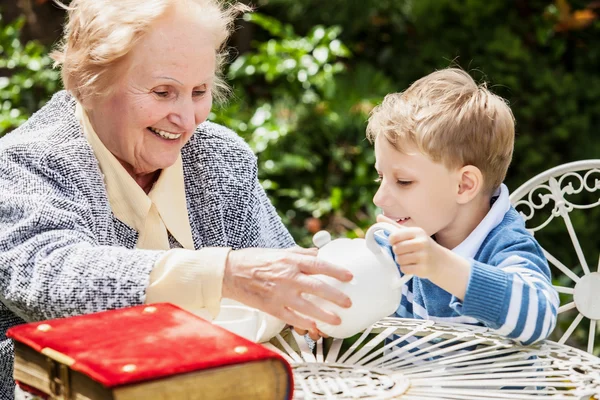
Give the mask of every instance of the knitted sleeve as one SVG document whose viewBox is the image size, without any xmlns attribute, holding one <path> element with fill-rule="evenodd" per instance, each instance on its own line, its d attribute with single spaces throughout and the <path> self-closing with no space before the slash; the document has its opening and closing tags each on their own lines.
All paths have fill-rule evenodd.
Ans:
<svg viewBox="0 0 600 400">
<path fill-rule="evenodd" d="M 464 300 L 462 304 L 454 297 L 451 305 L 458 313 L 475 318 L 501 335 L 511 338 L 524 344 L 530 344 L 548 337 L 555 325 L 559 301 L 557 293 L 551 284 L 549 267 L 540 247 L 532 236 L 522 235 L 517 240 L 498 239 L 487 244 L 491 257 L 484 262 L 473 261 L 471 274 Z"/>
<path fill-rule="evenodd" d="M 98 225 L 97 210 L 92 211 L 86 196 L 79 193 L 76 184 L 40 158 L 30 157 L 31 152 L 21 148 L 0 152 L 0 300 L 16 314 L 27 321 L 55 318 L 139 304 L 143 303 L 150 272 L 161 252 L 137 250 L 105 245 L 108 241 L 99 239 L 111 235 L 107 225 Z"/>
</svg>

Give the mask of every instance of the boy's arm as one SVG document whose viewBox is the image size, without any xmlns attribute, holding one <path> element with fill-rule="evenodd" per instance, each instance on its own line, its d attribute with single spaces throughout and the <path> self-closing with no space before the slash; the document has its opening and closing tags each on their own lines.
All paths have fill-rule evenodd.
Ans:
<svg viewBox="0 0 600 400">
<path fill-rule="evenodd" d="M 472 260 L 466 292 L 462 303 L 455 295 L 450 305 L 459 314 L 475 318 L 501 335 L 514 339 L 524 344 L 530 344 L 547 337 L 555 326 L 559 298 L 551 284 L 549 267 L 539 246 L 532 237 L 524 237 L 507 247 L 498 244 L 498 249 L 493 250 L 493 255 L 487 264 Z"/>
<path fill-rule="evenodd" d="M 451 294 L 458 300 L 462 301 L 465 297 L 467 290 L 471 273 L 472 265 L 471 261 L 435 243 L 436 251 L 439 255 L 432 264 L 439 266 L 438 268 L 433 268 L 431 274 L 427 277 L 430 281 Z"/>
</svg>

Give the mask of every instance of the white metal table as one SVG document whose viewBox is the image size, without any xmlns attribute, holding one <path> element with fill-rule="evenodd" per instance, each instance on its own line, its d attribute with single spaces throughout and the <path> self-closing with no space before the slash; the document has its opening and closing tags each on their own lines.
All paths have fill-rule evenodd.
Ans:
<svg viewBox="0 0 600 400">
<path fill-rule="evenodd" d="M 493 334 L 485 327 L 396 318 L 386 318 L 365 331 L 353 344 L 339 339 L 319 340 L 312 351 L 302 336 L 290 332 L 285 341 L 282 336 L 277 336 L 267 346 L 283 355 L 292 365 L 295 377 L 295 399 L 383 399 L 394 398 L 406 400 L 425 399 L 453 400 L 494 399 L 516 399 L 523 400 L 544 398 L 561 399 L 600 399 L 600 359 L 580 350 L 556 342 L 546 341 L 525 347 Z"/>
</svg>

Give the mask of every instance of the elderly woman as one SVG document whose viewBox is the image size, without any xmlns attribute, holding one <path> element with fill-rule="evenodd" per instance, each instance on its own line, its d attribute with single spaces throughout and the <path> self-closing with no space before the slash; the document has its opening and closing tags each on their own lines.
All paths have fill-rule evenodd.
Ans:
<svg viewBox="0 0 600 400">
<path fill-rule="evenodd" d="M 313 251 L 297 248 L 257 181 L 257 162 L 247 145 L 230 130 L 206 121 L 213 99 L 222 96 L 224 86 L 218 77 L 224 44 L 232 28 L 232 20 L 243 6 L 224 7 L 216 0 L 72 0 L 63 45 L 53 56 L 62 69 L 65 91 L 58 93 L 21 127 L 0 140 L 0 398 L 12 397 L 12 344 L 3 336 L 9 327 L 27 321 L 53 318 L 166 300 L 198 313 L 204 310 L 213 317 L 219 314 L 221 298 L 228 298 L 259 309 L 301 329 L 315 329 L 314 319 L 337 324 L 339 317 L 308 302 L 302 294 L 312 294 L 348 308 L 350 298 L 311 275 L 324 274 L 346 282 L 352 278 L 349 272 L 316 259 Z"/>
</svg>

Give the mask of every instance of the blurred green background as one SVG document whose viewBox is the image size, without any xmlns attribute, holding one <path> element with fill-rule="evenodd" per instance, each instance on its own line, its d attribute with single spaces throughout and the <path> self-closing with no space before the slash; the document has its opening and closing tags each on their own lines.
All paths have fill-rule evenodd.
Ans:
<svg viewBox="0 0 600 400">
<path fill-rule="evenodd" d="M 210 118 L 231 128 L 244 137 L 258 156 L 260 180 L 299 245 L 309 246 L 312 233 L 325 228 L 336 236 L 361 237 L 378 212 L 371 201 L 377 187 L 372 146 L 364 139 L 368 112 L 389 92 L 402 91 L 415 80 L 437 69 L 457 64 L 509 101 L 518 123 L 514 158 L 505 183 L 513 190 L 538 173 L 564 162 L 600 157 L 600 18 L 600 1 L 551 0 L 301 0 L 255 0 L 256 12 L 238 20 L 239 28 L 230 41 L 230 62 L 225 72 L 234 93 L 227 105 L 215 107 Z M 0 0 L 0 136 L 20 125 L 60 88 L 59 73 L 52 68 L 46 51 L 59 39 L 64 12 L 47 0 Z M 574 217 L 574 223 L 592 270 L 598 265 L 600 206 Z M 548 228 L 547 237 L 538 240 L 566 265 L 578 272 L 582 269 L 562 226 Z M 581 347 L 587 340 L 587 326 L 583 322 L 571 343 Z M 555 340 L 569 327 L 565 320 L 556 328 Z"/>
</svg>

